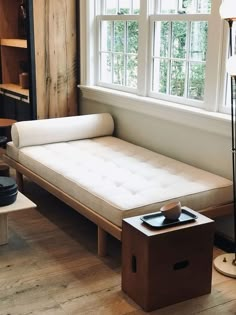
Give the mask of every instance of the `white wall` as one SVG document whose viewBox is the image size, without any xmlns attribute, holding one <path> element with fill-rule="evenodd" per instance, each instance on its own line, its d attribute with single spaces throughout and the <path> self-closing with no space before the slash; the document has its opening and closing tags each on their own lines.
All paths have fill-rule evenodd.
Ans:
<svg viewBox="0 0 236 315">
<path fill-rule="evenodd" d="M 201 130 L 201 125 L 199 128 L 191 128 L 187 126 L 159 119 L 158 118 L 100 103 L 85 99 L 82 99 L 79 108 L 80 114 L 86 114 L 104 112 L 108 112 L 112 114 L 115 121 L 115 134 L 120 138 L 176 159 L 227 178 L 231 178 L 231 138 L 221 135 Z M 224 220 L 217 219 L 217 229 L 222 232 L 227 236 L 231 238 L 233 233 L 230 222 L 232 218 Z"/>
<path fill-rule="evenodd" d="M 83 99 L 80 105 L 79 110 L 81 114 L 85 114 L 103 112 L 108 112 L 112 114 L 115 121 L 115 132 L 118 137 L 124 139 L 152 150 L 206 170 L 231 179 L 231 142 L 230 137 L 222 136 L 195 128 L 190 128 L 184 125 L 158 119 L 158 118 L 111 106 Z"/>
</svg>

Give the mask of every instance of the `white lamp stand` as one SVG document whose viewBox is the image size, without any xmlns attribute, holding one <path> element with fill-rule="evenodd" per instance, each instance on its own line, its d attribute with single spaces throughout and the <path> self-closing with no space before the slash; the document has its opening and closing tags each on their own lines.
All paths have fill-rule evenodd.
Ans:
<svg viewBox="0 0 236 315">
<path fill-rule="evenodd" d="M 214 259 L 214 266 L 217 271 L 229 277 L 236 278 L 236 269 L 235 258 L 235 254 L 231 253 L 227 253 L 229 254 L 223 254 Z"/>
</svg>

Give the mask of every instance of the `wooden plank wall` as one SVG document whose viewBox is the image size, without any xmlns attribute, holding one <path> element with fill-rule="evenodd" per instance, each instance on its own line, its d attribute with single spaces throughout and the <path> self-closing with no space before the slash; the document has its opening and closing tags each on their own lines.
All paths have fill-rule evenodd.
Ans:
<svg viewBox="0 0 236 315">
<path fill-rule="evenodd" d="M 76 0 L 33 0 L 34 24 L 36 79 L 37 107 L 37 119 L 69 116 L 77 114 L 77 90 L 76 85 L 77 81 L 76 76 L 77 59 L 76 42 Z"/>
</svg>

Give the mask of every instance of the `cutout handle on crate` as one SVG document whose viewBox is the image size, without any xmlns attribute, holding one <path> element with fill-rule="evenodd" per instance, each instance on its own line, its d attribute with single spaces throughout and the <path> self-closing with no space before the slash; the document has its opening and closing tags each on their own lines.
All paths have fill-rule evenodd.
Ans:
<svg viewBox="0 0 236 315">
<path fill-rule="evenodd" d="M 132 255 L 131 262 L 131 264 L 132 272 L 135 273 L 137 272 L 137 263 L 136 256 Z"/>
<path fill-rule="evenodd" d="M 188 260 L 185 260 L 178 262 L 173 265 L 173 269 L 176 270 L 184 269 L 185 268 L 189 266 L 189 262 Z"/>
</svg>

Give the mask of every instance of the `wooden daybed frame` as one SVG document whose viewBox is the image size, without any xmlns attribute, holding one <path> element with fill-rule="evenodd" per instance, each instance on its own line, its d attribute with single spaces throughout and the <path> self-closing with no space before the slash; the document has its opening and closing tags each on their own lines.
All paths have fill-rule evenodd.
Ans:
<svg viewBox="0 0 236 315">
<path fill-rule="evenodd" d="M 23 175 L 27 177 L 34 182 L 55 196 L 66 204 L 97 225 L 98 229 L 98 256 L 105 256 L 107 253 L 107 233 L 111 234 L 114 237 L 119 240 L 123 239 L 122 238 L 122 229 L 112 223 L 83 204 L 79 201 L 70 196 L 66 193 L 30 170 L 5 154 L 3 157 L 4 161 L 11 167 L 16 170 L 16 180 L 20 191 L 23 192 Z M 233 211 L 233 204 L 232 203 L 228 204 L 223 204 L 216 206 L 200 210 L 199 212 L 213 219 L 222 216 L 231 214 Z"/>
</svg>

